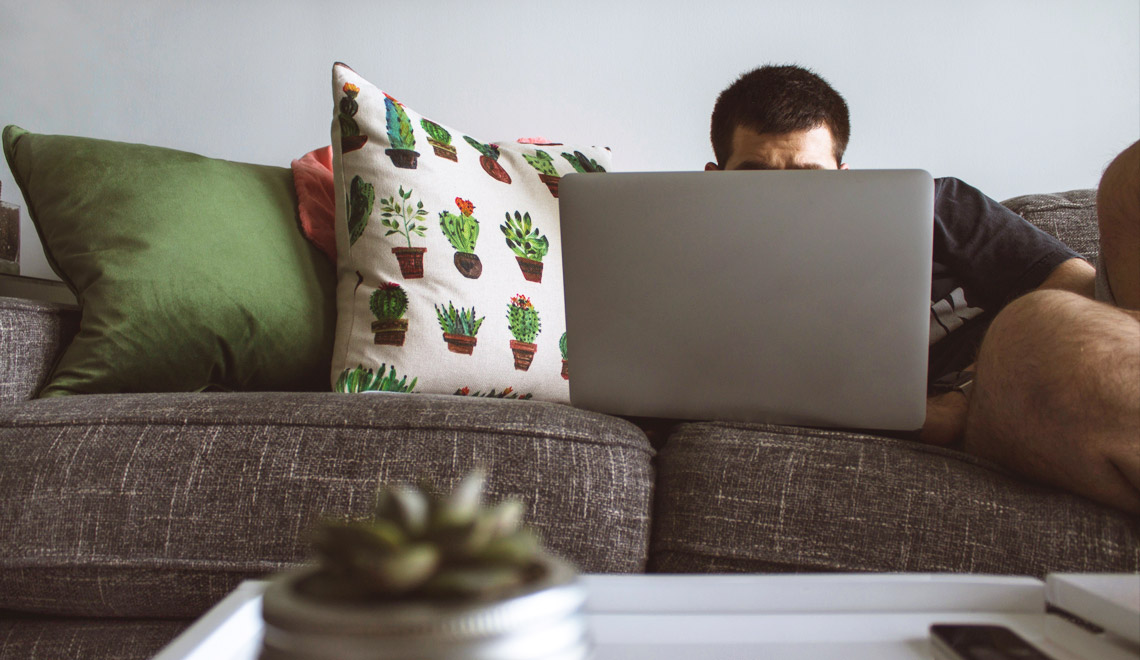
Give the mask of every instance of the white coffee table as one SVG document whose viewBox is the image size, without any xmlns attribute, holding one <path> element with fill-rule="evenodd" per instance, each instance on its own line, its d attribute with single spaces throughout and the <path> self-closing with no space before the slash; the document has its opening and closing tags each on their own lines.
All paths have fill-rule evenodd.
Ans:
<svg viewBox="0 0 1140 660">
<path fill-rule="evenodd" d="M 1138 660 L 1140 645 L 1111 633 L 1095 634 L 1059 616 L 1046 613 L 1047 584 L 1037 579 L 962 575 L 830 574 L 826 575 L 583 575 L 588 594 L 587 615 L 596 647 L 595 660 L 786 659 L 903 660 L 932 658 L 928 628 L 933 623 L 983 623 L 1005 625 L 1059 660 Z M 256 660 L 261 644 L 261 598 L 266 582 L 246 581 L 164 649 L 155 660 Z M 1117 583 L 1131 589 L 1130 576 L 1116 576 Z"/>
</svg>

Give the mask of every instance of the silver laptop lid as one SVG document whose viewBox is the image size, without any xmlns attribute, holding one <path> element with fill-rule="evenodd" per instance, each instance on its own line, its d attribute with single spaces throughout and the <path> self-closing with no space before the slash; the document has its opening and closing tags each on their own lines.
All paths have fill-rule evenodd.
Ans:
<svg viewBox="0 0 1140 660">
<path fill-rule="evenodd" d="M 747 421 L 875 429 L 917 430 L 924 421 L 929 322 L 934 185 L 929 173 L 919 170 L 865 170 L 857 171 L 778 171 L 590 174 L 564 176 L 559 187 L 571 402 L 578 407 L 618 415 Z"/>
</svg>

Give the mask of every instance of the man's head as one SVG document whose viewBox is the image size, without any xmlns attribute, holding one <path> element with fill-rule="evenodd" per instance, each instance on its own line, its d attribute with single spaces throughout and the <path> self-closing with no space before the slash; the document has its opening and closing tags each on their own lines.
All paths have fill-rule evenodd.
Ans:
<svg viewBox="0 0 1140 660">
<path fill-rule="evenodd" d="M 842 159 L 850 135 L 849 114 L 846 102 L 827 82 L 809 70 L 796 66 L 764 66 L 743 75 L 721 93 L 716 102 L 711 120 L 711 139 L 717 163 L 709 163 L 705 170 L 762 169 L 845 169 Z"/>
</svg>

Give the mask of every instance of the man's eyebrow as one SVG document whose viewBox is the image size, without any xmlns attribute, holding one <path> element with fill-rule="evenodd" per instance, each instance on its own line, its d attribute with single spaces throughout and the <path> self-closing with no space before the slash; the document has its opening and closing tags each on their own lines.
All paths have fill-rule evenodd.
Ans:
<svg viewBox="0 0 1140 660">
<path fill-rule="evenodd" d="M 779 169 L 774 167 L 769 163 L 760 161 L 751 160 L 747 161 L 744 161 L 736 165 L 735 170 L 768 170 Z"/>
</svg>

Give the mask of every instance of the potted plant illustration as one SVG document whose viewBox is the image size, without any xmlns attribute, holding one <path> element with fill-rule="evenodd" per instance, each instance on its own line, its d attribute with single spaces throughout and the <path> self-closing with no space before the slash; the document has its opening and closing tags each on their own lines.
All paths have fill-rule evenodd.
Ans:
<svg viewBox="0 0 1140 660">
<path fill-rule="evenodd" d="M 533 167 L 538 171 L 538 175 L 540 179 L 548 188 L 552 195 L 556 198 L 558 197 L 558 187 L 560 176 L 554 167 L 554 163 L 552 158 L 548 152 L 541 150 L 537 150 L 534 156 L 523 154 L 524 159 Z"/>
<path fill-rule="evenodd" d="M 372 293 L 369 300 L 369 307 L 376 320 L 372 322 L 371 328 L 375 335 L 374 342 L 379 345 L 386 345 L 403 346 L 409 323 L 403 316 L 407 310 L 408 298 L 405 292 L 398 283 L 388 282 L 383 284 Z"/>
<path fill-rule="evenodd" d="M 364 232 L 373 208 L 375 194 L 373 185 L 364 181 L 360 176 L 356 174 L 350 184 L 350 190 L 346 200 L 347 218 L 350 246 L 356 242 Z"/>
<path fill-rule="evenodd" d="M 448 211 L 440 212 L 440 225 L 442 231 L 452 246 L 456 250 L 453 261 L 458 271 L 466 277 L 472 279 L 476 279 L 482 274 L 482 263 L 478 256 L 474 253 L 475 245 L 479 235 L 479 221 L 472 216 L 474 205 L 469 201 L 456 197 L 455 202 L 461 212 L 458 216 Z"/>
<path fill-rule="evenodd" d="M 397 380 L 396 370 L 394 365 L 389 368 L 386 364 L 381 364 L 378 372 L 374 374 L 372 369 L 365 369 L 362 364 L 355 368 L 343 370 L 338 377 L 334 390 L 342 393 L 387 392 L 408 393 L 412 392 L 419 378 L 413 378 L 409 384 L 407 375 Z"/>
<path fill-rule="evenodd" d="M 541 329 L 541 325 L 538 313 L 531 302 L 525 295 L 516 294 L 508 305 L 508 311 L 507 315 L 509 330 L 514 339 L 509 342 L 514 356 L 515 369 L 526 371 L 530 366 L 537 348 L 534 342 Z"/>
<path fill-rule="evenodd" d="M 507 246 L 516 254 L 516 258 L 525 279 L 534 282 L 541 283 L 543 267 L 542 260 L 549 250 L 549 243 L 548 238 L 540 233 L 537 228 L 532 228 L 532 222 L 529 213 L 521 214 L 516 209 L 513 220 L 510 213 L 506 212 L 506 223 L 499 226 L 506 239 Z"/>
<path fill-rule="evenodd" d="M 471 393 L 469 387 L 464 387 L 457 390 L 454 394 L 458 396 L 466 396 L 486 398 L 529 400 L 533 397 L 533 393 L 522 394 L 515 392 L 512 387 L 508 386 L 501 393 L 492 388 L 489 392 L 485 393 L 478 391 Z"/>
<path fill-rule="evenodd" d="M 568 380 L 569 378 L 568 362 L 567 339 L 567 335 L 565 331 L 561 336 L 559 341 L 559 345 L 562 361 L 562 367 L 561 374 L 562 378 Z"/>
<path fill-rule="evenodd" d="M 367 140 L 367 135 L 362 135 L 354 117 L 360 108 L 356 99 L 359 93 L 359 87 L 351 83 L 346 82 L 342 88 L 345 96 L 340 99 L 338 117 L 341 133 L 342 154 L 357 150 L 363 147 Z"/>
<path fill-rule="evenodd" d="M 493 144 L 483 144 L 475 140 L 468 136 L 463 136 L 466 141 L 481 154 L 479 161 L 485 172 L 493 178 L 499 181 L 509 184 L 512 182 L 511 178 L 498 162 L 500 151 L 497 145 Z"/>
<path fill-rule="evenodd" d="M 583 612 L 586 595 L 573 566 L 545 552 L 536 534 L 522 523 L 526 505 L 510 497 L 492 505 L 483 505 L 484 473 L 477 469 L 461 480 L 453 491 L 438 496 L 430 486 L 385 485 L 379 492 L 370 518 L 322 521 L 312 535 L 317 564 L 274 576 L 264 594 L 261 605 L 265 631 L 260 657 L 269 660 L 330 660 L 340 658 L 486 658 L 587 660 L 593 650 Z"/>
<path fill-rule="evenodd" d="M 421 127 L 428 133 L 428 142 L 432 146 L 436 156 L 456 162 L 458 161 L 456 148 L 451 143 L 451 136 L 449 132 L 437 123 L 424 118 L 420 122 Z"/>
<path fill-rule="evenodd" d="M 446 310 L 435 304 L 438 320 L 443 332 L 443 337 L 448 346 L 449 351 L 460 354 L 471 355 L 477 342 L 476 335 L 486 317 L 475 318 L 476 313 L 474 307 L 467 309 L 456 309 L 450 301 Z"/>
<path fill-rule="evenodd" d="M 606 170 L 594 160 L 589 158 L 578 150 L 572 154 L 564 152 L 560 155 L 572 165 L 577 172 L 582 173 L 606 172 Z"/>
<path fill-rule="evenodd" d="M 399 234 L 407 240 L 408 246 L 392 248 L 392 252 L 396 255 L 402 275 L 405 279 L 415 279 L 424 277 L 423 258 L 426 248 L 412 247 L 410 235 L 414 234 L 423 237 L 427 228 L 427 224 L 420 224 L 428 213 L 423 207 L 422 201 L 418 201 L 414 208 L 409 201 L 413 191 L 410 189 L 405 192 L 401 185 L 397 194 L 401 200 L 397 201 L 396 196 L 381 199 L 381 212 L 382 224 L 389 229 L 384 236 Z"/>
<path fill-rule="evenodd" d="M 416 169 L 419 153 L 415 151 L 415 139 L 411 123 L 401 103 L 389 95 L 385 93 L 386 117 L 387 132 L 391 148 L 385 150 L 386 155 L 390 157 L 394 166 L 407 169 Z"/>
</svg>

